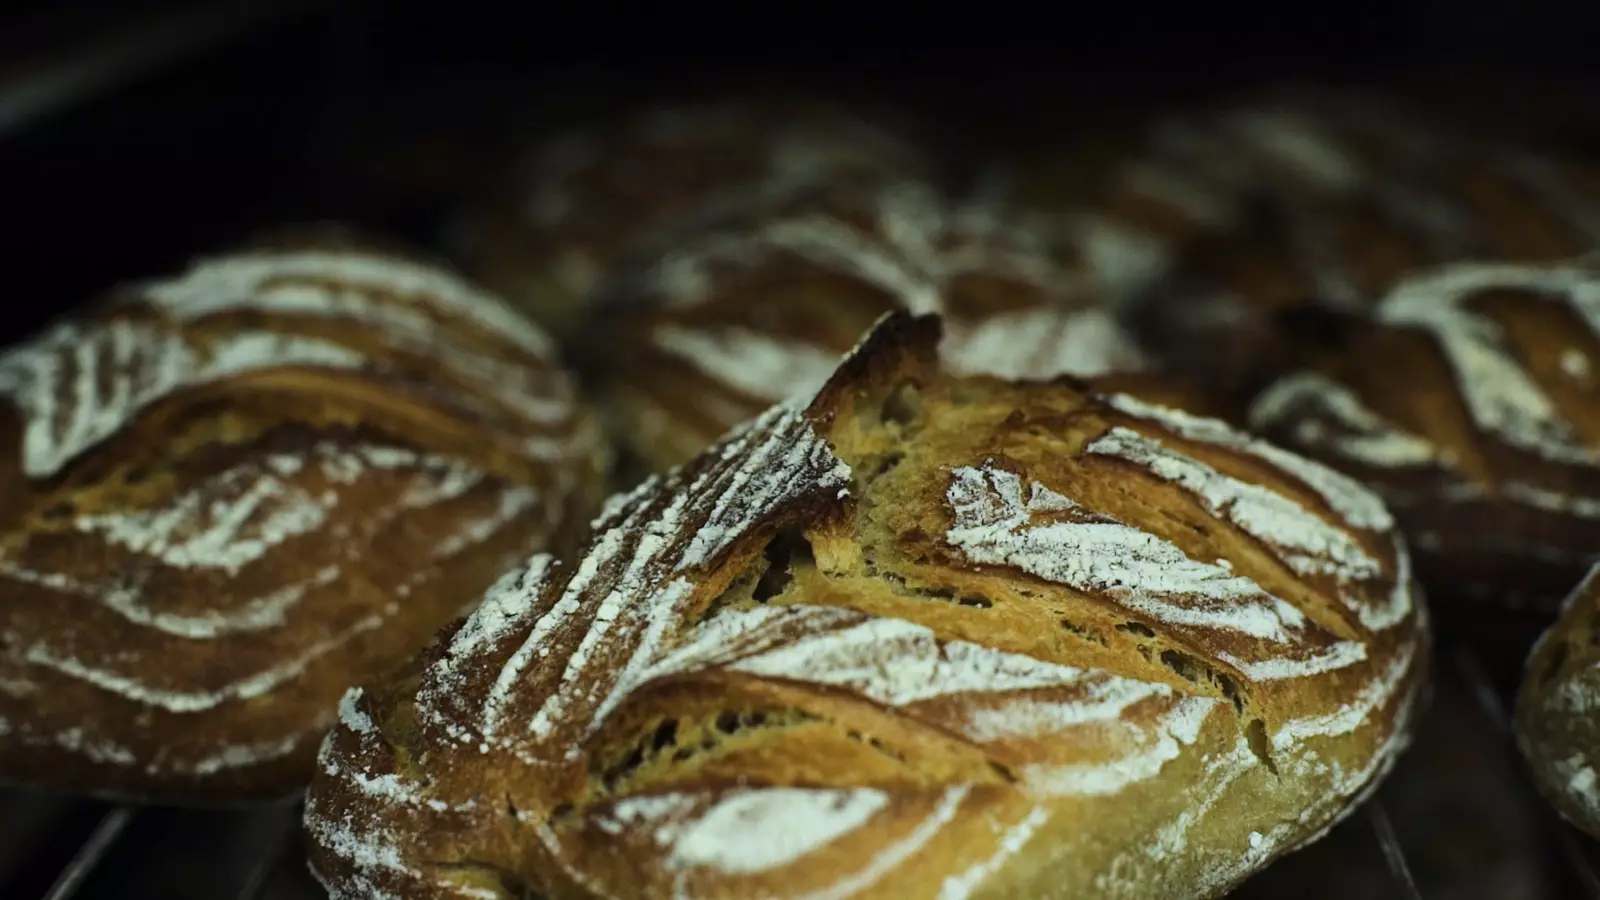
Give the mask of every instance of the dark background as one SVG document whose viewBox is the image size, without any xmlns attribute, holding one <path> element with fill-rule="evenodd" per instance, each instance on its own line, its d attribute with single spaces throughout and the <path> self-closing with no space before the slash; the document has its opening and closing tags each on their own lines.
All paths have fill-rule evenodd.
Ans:
<svg viewBox="0 0 1600 900">
<path fill-rule="evenodd" d="M 1192 103 L 1273 82 L 1316 80 L 1424 94 L 1440 105 L 1575 153 L 1600 158 L 1600 3 L 1494 0 L 1157 6 L 1124 0 L 1035 11 L 969 3 L 935 9 L 857 0 L 854 4 L 551 4 L 470 0 L 323 2 L 0 2 L 0 340 L 9 342 L 121 280 L 170 272 L 197 252 L 226 247 L 261 226 L 296 220 L 341 219 L 379 228 L 427 246 L 454 202 L 518 138 L 572 125 L 631 101 L 776 82 L 912 108 L 951 133 L 1000 145 L 1060 140 L 1154 108 Z M 1501 737 L 1483 738 L 1505 719 L 1492 696 L 1510 686 L 1467 673 L 1440 685 L 1438 725 L 1384 794 L 1423 891 L 1407 893 L 1388 876 L 1378 836 L 1389 821 L 1356 822 L 1253 882 L 1250 896 L 1501 897 L 1478 880 L 1489 871 L 1556 872 L 1594 847 L 1546 823 Z M 280 841 L 294 829 L 292 809 L 251 818 L 147 810 L 82 888 L 81 898 L 246 896 L 215 885 L 277 877 L 261 897 L 305 898 L 303 869 Z M 54 808 L 51 829 L 0 828 L 0 896 L 39 897 L 107 814 L 100 804 Z M 41 84 L 94 72 L 95 90 L 41 91 Z M 1595 866 L 1562 876 L 1600 896 Z M 1519 657 L 1492 661 L 1495 671 L 1514 678 Z M 1526 859 L 1527 869 L 1487 867 L 1494 859 Z M 1459 827 L 1436 838 L 1441 808 Z"/>
<path fill-rule="evenodd" d="M 0 202 L 6 228 L 4 334 L 13 337 L 121 278 L 169 271 L 194 252 L 226 245 L 260 224 L 293 219 L 350 218 L 423 242 L 433 239 L 445 197 L 506 134 L 568 124 L 631 98 L 776 80 L 802 83 L 828 92 L 883 95 L 926 111 L 950 129 L 980 134 L 1092 128 L 1095 115 L 1177 103 L 1282 78 L 1443 85 L 1455 104 L 1522 114 L 1537 107 L 1575 144 L 1587 144 L 1600 103 L 1586 98 L 1600 20 L 1595 4 L 1529 0 L 1435 0 L 1257 5 L 1102 3 L 1048 7 L 871 3 L 775 4 L 427 2 L 30 2 L 0 5 L 0 103 L 60 60 L 105 60 L 118 38 L 191 13 L 236 20 L 242 33 L 157 51 L 163 62 L 131 66 L 91 94 L 58 102 L 0 132 Z"/>
</svg>

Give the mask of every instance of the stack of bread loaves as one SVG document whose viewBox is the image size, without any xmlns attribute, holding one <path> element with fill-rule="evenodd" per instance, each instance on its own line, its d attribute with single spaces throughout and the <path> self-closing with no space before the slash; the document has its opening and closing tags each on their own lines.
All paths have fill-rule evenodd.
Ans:
<svg viewBox="0 0 1600 900">
<path fill-rule="evenodd" d="M 729 428 L 784 398 L 816 388 L 874 320 L 892 308 L 946 316 L 948 360 L 955 369 L 1020 377 L 1127 372 L 1146 368 L 1146 357 L 1102 302 L 1108 282 L 1135 277 L 1153 250 L 1110 225 L 1083 215 L 1012 215 L 1008 209 L 951 197 L 939 184 L 942 167 L 883 131 L 814 107 L 722 104 L 669 109 L 625 119 L 600 133 L 558 139 L 531 153 L 533 178 L 506 192 L 519 206 L 514 214 L 480 215 L 466 236 L 463 255 L 469 268 L 516 296 L 564 334 L 627 468 L 625 480 L 687 460 Z"/>
<path fill-rule="evenodd" d="M 1012 190 L 1055 208 L 1078 202 L 1161 241 L 1165 257 L 1158 274 L 1117 298 L 1149 354 L 1194 380 L 1236 394 L 1252 428 L 1369 482 L 1395 507 L 1418 549 L 1424 580 L 1449 591 L 1535 601 L 1563 595 L 1584 571 L 1600 543 L 1591 479 L 1600 456 L 1600 431 L 1592 430 L 1590 362 L 1600 350 L 1591 296 L 1599 283 L 1589 252 L 1600 237 L 1600 170 L 1441 126 L 1371 101 L 1334 93 L 1299 91 L 1160 120 L 1103 168 L 1092 192 L 1081 177 L 1057 173 L 1079 162 L 1072 154 L 1033 165 Z"/>
<path fill-rule="evenodd" d="M 1149 247 L 1087 216 L 1029 216 L 947 197 L 930 181 L 851 173 L 709 203 L 639 237 L 594 276 L 569 344 L 622 448 L 650 470 L 693 460 L 613 501 L 578 560 L 537 559 L 490 590 L 476 613 L 409 666 L 351 694 L 321 760 L 305 813 L 316 872 L 335 896 L 733 896 L 766 895 L 959 896 L 1212 895 L 1323 831 L 1372 788 L 1404 744 L 1428 646 L 1406 552 L 1382 503 L 1353 482 L 1220 425 L 1122 394 L 1098 401 L 1076 381 L 1002 381 L 1137 371 L 1147 360 L 1097 299 L 1150 263 Z M 839 369 L 839 357 L 876 319 L 894 309 L 940 314 L 946 327 L 894 317 Z M 1182 396 L 1184 388 L 1122 376 L 1140 395 Z M 1110 818 L 1133 798 L 1149 815 Z"/>
<path fill-rule="evenodd" d="M 1364 316 L 1404 279 L 1445 263 L 1476 261 L 1556 263 L 1586 254 L 1600 236 L 1600 170 L 1436 123 L 1367 98 L 1326 91 L 1280 91 L 1213 109 L 1159 118 L 1146 132 L 1125 138 L 1126 153 L 1102 164 L 1092 193 L 1083 186 L 1076 153 L 1056 154 L 1025 168 L 1014 190 L 1023 205 L 1067 206 L 1088 203 L 1109 217 L 1139 223 L 1170 252 L 1160 279 L 1147 279 L 1131 313 L 1144 340 L 1171 364 L 1196 377 L 1231 388 L 1255 388 L 1294 358 L 1300 343 L 1284 321 L 1307 311 Z"/>
<path fill-rule="evenodd" d="M 1445 601 L 1472 598 L 1549 615 L 1569 592 L 1561 617 L 1528 661 L 1517 718 L 1519 738 L 1545 792 L 1572 822 L 1600 835 L 1600 792 L 1595 788 L 1600 705 L 1591 701 L 1596 587 L 1592 576 L 1573 589 L 1600 556 L 1600 383 L 1591 370 L 1600 351 L 1600 273 L 1593 254 L 1600 236 L 1600 173 L 1588 165 L 1425 124 L 1396 110 L 1344 96 L 1299 94 L 1163 121 L 1087 194 L 1077 180 L 1035 171 L 1036 185 L 1068 184 L 1105 215 L 1136 207 L 1131 196 L 1172 209 L 1164 234 L 1178 234 L 1160 276 L 1122 301 L 1145 346 L 1162 361 L 1210 384 L 1249 396 L 1247 423 L 1266 437 L 1353 475 L 1385 497 L 1418 553 L 1420 579 Z M 1043 192 L 1050 203 L 1073 202 L 1072 192 Z M 1459 603 L 1441 613 L 1451 620 L 1472 614 Z"/>
<path fill-rule="evenodd" d="M 1422 591 L 1554 603 L 1600 555 L 1600 273 L 1584 255 L 1600 235 L 1600 176 L 1343 97 L 1302 93 L 1157 119 L 1137 137 L 1092 136 L 1064 155 L 1016 168 L 1003 190 L 961 191 L 934 147 L 820 104 L 761 100 L 656 109 L 541 145 L 453 237 L 474 286 L 439 266 L 347 236 L 292 232 L 128 290 L 0 357 L 0 580 L 0 778 L 150 800 L 213 803 L 305 795 L 311 869 L 335 898 L 1211 898 L 1325 832 L 1373 792 L 1409 742 L 1432 648 Z M 1520 718 L 1524 748 L 1562 811 L 1600 834 L 1592 629 L 1599 590 L 1591 578 L 1532 660 Z M 607 468 L 628 485 L 594 514 Z"/>
</svg>

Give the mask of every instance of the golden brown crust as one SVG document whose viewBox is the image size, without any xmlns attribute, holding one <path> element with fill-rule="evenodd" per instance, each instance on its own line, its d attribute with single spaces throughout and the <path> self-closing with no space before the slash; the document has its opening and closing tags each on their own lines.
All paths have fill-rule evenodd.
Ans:
<svg viewBox="0 0 1600 900">
<path fill-rule="evenodd" d="M 455 241 L 467 272 L 506 296 L 562 337 L 581 321 L 595 289 L 619 261 L 643 241 L 701 219 L 771 202 L 798 188 L 843 177 L 914 176 L 926 171 L 927 163 L 895 134 L 827 104 L 784 97 L 737 98 L 636 111 L 584 131 L 549 140 L 534 149 L 486 207 L 467 215 Z"/>
<path fill-rule="evenodd" d="M 1109 240 L 1082 223 L 1065 219 L 1014 218 L 1005 207 L 955 203 L 929 183 L 835 181 L 649 249 L 635 266 L 609 283 L 575 346 L 580 368 L 586 371 L 615 442 L 654 470 L 681 463 L 736 424 L 789 397 L 816 389 L 877 318 L 895 309 L 944 315 L 947 335 L 941 349 L 955 371 L 1018 378 L 1105 374 L 1143 368 L 1148 361 L 1102 300 L 1100 285 L 1082 270 L 1060 263 L 1060 247 Z"/>
<path fill-rule="evenodd" d="M 1452 592 L 1485 595 L 1508 601 L 1551 604 L 1587 569 L 1600 542 L 1600 386 L 1592 367 L 1600 355 L 1600 323 L 1592 308 L 1600 273 L 1590 265 L 1461 265 L 1433 269 L 1402 283 L 1374 309 L 1375 324 L 1350 327 L 1341 341 L 1268 387 L 1253 403 L 1250 423 L 1269 437 L 1356 476 L 1383 494 L 1411 536 L 1425 584 Z"/>
<path fill-rule="evenodd" d="M 608 503 L 587 553 L 568 569 L 542 559 L 500 581 L 474 615 L 406 669 L 348 695 L 341 724 L 325 743 L 305 810 L 313 870 L 335 897 L 720 897 L 1205 897 L 1219 894 L 1274 857 L 1316 836 L 1376 784 L 1401 747 L 1426 660 L 1423 612 L 1385 508 L 1355 483 L 1219 425 L 1122 396 L 1099 399 L 1066 385 L 1016 384 L 938 372 L 936 324 L 890 316 L 807 405 L 779 405 L 680 468 Z"/>
<path fill-rule="evenodd" d="M 96 309 L 0 356 L 0 583 L 0 777 L 87 793 L 206 803 L 281 797 L 303 785 L 316 744 L 332 719 L 338 695 L 352 681 L 404 658 L 460 611 L 462 585 L 484 585 L 533 551 L 562 547 L 594 500 L 602 458 L 594 425 L 577 409 L 570 379 L 553 363 L 548 341 L 498 301 L 444 271 L 371 249 L 368 241 L 315 229 L 260 242 L 251 250 L 199 261 L 181 276 L 124 288 Z"/>
</svg>

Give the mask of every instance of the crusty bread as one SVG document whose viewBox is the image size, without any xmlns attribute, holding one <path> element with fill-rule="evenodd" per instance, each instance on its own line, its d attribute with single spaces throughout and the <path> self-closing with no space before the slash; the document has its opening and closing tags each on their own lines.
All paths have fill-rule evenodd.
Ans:
<svg viewBox="0 0 1600 900">
<path fill-rule="evenodd" d="M 1463 264 L 1442 267 L 1403 282 L 1376 307 L 1371 325 L 1357 325 L 1343 341 L 1267 387 L 1252 404 L 1250 423 L 1269 437 L 1357 477 L 1383 494 L 1410 535 L 1424 582 L 1436 590 L 1552 605 L 1600 553 L 1600 330 L 1600 269 L 1585 265 L 1511 265 Z"/>
<path fill-rule="evenodd" d="M 549 340 L 507 306 L 448 272 L 361 246 L 360 239 L 320 231 L 274 236 L 251 250 L 201 260 L 179 276 L 129 287 L 0 358 L 0 778 L 79 792 L 179 802 L 222 803 L 284 796 L 304 786 L 316 746 L 349 683 L 407 657 L 461 610 L 466 585 L 483 586 L 535 551 L 571 545 L 595 498 L 602 463 L 596 426 L 577 408 L 571 379 L 553 364 Z"/>
<path fill-rule="evenodd" d="M 895 316 L 875 332 L 813 399 L 777 406 L 683 467 L 608 502 L 586 554 L 569 568 L 542 557 L 492 588 L 478 611 L 411 665 L 346 696 L 340 724 L 324 744 L 305 810 L 313 870 L 335 897 L 686 897 L 1041 898 L 1216 896 L 1278 855 L 1317 836 L 1373 787 L 1401 749 L 1426 666 L 1424 612 L 1388 513 L 1376 497 L 1342 476 L 1212 422 L 1117 395 L 1101 401 L 1062 384 L 1021 384 L 938 372 L 936 320 Z"/>
<path fill-rule="evenodd" d="M 1600 723 L 1600 567 L 1592 570 L 1566 598 L 1561 616 L 1540 638 L 1529 658 L 1517 703 L 1515 723 L 1518 743 L 1542 793 L 1571 823 L 1600 838 Z"/>
<path fill-rule="evenodd" d="M 585 131 L 553 137 L 535 147 L 482 207 L 465 213 L 450 241 L 469 274 L 510 299 L 561 337 L 580 321 L 594 290 L 614 264 L 643 240 L 707 217 L 770 201 L 800 187 L 841 177 L 916 176 L 929 168 L 921 155 L 892 131 L 826 104 L 786 97 L 761 97 L 660 107 L 631 112 Z"/>
<path fill-rule="evenodd" d="M 1448 262 L 1490 259 L 1511 262 L 1557 262 L 1588 251 L 1600 240 L 1600 174 L 1594 168 L 1511 145 L 1364 96 L 1301 91 L 1277 93 L 1160 119 L 1121 155 L 1110 155 L 1081 201 L 1128 228 L 1147 231 L 1169 257 L 1159 280 L 1148 280 L 1137 302 L 1140 335 L 1168 365 L 1224 385 L 1248 388 L 1294 359 L 1302 344 L 1283 319 L 1307 308 L 1363 315 L 1405 276 Z M 1078 166 L 1076 156 L 1068 153 L 1058 165 Z M 1051 204 L 1062 207 L 1070 198 L 1056 195 Z"/>
<path fill-rule="evenodd" d="M 1091 376 L 1142 368 L 1148 361 L 1101 300 L 1097 282 L 1056 249 L 1097 240 L 1068 222 L 1009 219 L 1002 208 L 954 203 L 925 181 L 887 183 L 833 182 L 643 252 L 637 265 L 609 283 L 576 347 L 575 355 L 617 445 L 655 470 L 686 461 L 731 427 L 791 395 L 815 390 L 878 317 L 896 308 L 945 316 L 947 334 L 942 348 L 949 366 L 960 372 L 1031 378 L 1065 374 Z"/>
</svg>

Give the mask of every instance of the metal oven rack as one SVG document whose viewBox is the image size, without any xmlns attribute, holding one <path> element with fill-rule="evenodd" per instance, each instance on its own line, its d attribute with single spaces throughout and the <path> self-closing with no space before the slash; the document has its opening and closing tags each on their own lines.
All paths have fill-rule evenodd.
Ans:
<svg viewBox="0 0 1600 900">
<path fill-rule="evenodd" d="M 61 4 L 31 3 L 35 15 L 0 21 L 0 182 L 9 218 L 27 223 L 26 252 L 5 255 L 11 285 L 34 302 L 6 307 L 6 339 L 15 339 L 108 283 L 175 265 L 197 248 L 220 245 L 260 224 L 328 216 L 353 217 L 425 242 L 434 223 L 426 184 L 415 197 L 397 193 L 381 178 L 353 183 L 337 156 L 363 153 L 371 139 L 350 128 L 350 95 L 368 79 L 361 4 L 234 0 L 227 2 L 79 3 L 71 16 L 38 12 Z M 1375 900 L 1600 900 L 1600 845 L 1562 824 L 1534 794 L 1511 744 L 1506 710 L 1535 622 L 1497 620 L 1489 626 L 1441 635 L 1434 659 L 1436 683 L 1413 748 L 1377 795 L 1319 842 L 1272 867 L 1236 892 L 1244 900 L 1363 897 Z M 233 810 L 143 808 L 0 788 L 0 897 L 20 899 L 307 900 L 323 896 L 303 866 L 295 805 Z M 452 190 L 449 171 L 434 171 L 434 190 Z M 332 167 L 308 149 L 333 149 Z"/>
</svg>

